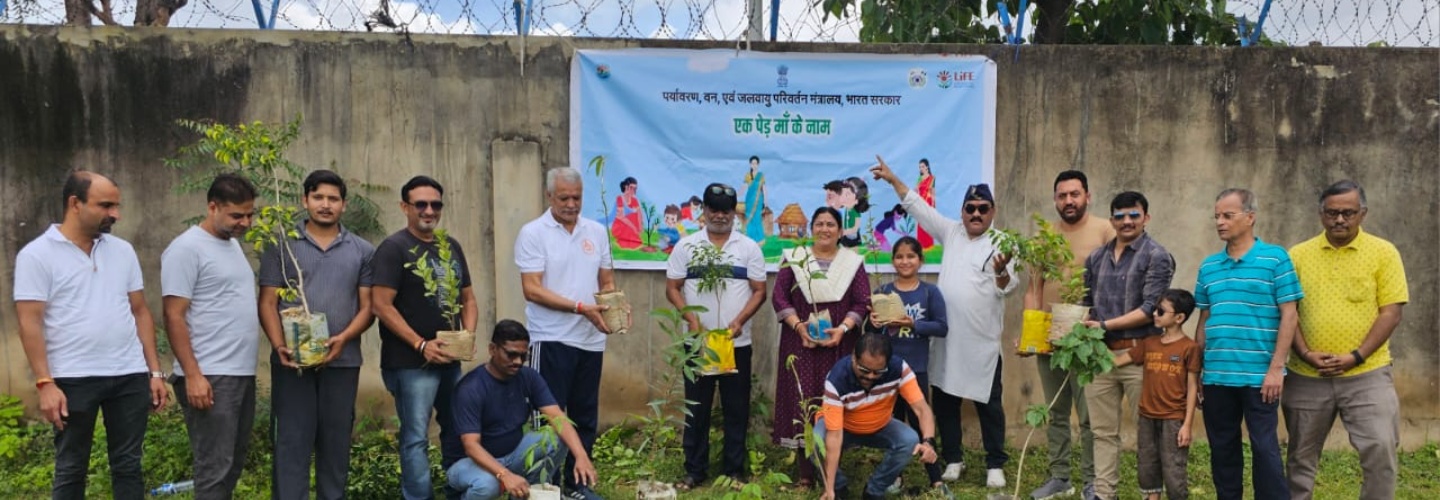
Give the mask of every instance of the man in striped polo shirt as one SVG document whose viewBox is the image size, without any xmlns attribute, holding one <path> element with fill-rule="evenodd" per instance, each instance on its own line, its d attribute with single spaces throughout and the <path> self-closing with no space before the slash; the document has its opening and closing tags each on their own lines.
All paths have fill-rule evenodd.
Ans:
<svg viewBox="0 0 1440 500">
<path fill-rule="evenodd" d="M 1217 233 L 1226 244 L 1225 250 L 1208 257 L 1199 267 L 1194 293 L 1200 313 L 1195 339 L 1204 348 L 1202 382 L 1203 415 L 1212 450 L 1211 466 L 1218 499 L 1239 499 L 1243 497 L 1243 455 L 1240 424 L 1244 421 L 1251 440 L 1254 498 L 1281 499 L 1290 497 L 1280 456 L 1277 435 L 1277 412 L 1289 349 L 1298 326 L 1296 302 L 1304 296 L 1290 258 L 1284 248 L 1263 242 L 1253 235 L 1256 218 L 1255 196 L 1250 190 L 1233 188 L 1222 191 L 1215 202 L 1214 215 Z"/>
<path fill-rule="evenodd" d="M 900 358 L 895 356 L 887 336 L 871 333 L 863 335 L 855 345 L 854 353 L 839 360 L 827 376 L 821 414 L 814 427 L 815 438 L 824 442 L 823 465 L 825 488 L 820 500 L 831 500 L 844 497 L 847 481 L 839 469 L 842 450 L 847 447 L 862 446 L 884 450 L 884 456 L 876 467 L 864 490 L 863 499 L 883 498 L 914 455 L 920 455 L 922 463 L 933 464 L 937 458 L 934 441 L 935 419 L 911 368 Z M 908 425 L 893 417 L 896 395 L 903 396 L 919 419 L 922 438 Z"/>
</svg>

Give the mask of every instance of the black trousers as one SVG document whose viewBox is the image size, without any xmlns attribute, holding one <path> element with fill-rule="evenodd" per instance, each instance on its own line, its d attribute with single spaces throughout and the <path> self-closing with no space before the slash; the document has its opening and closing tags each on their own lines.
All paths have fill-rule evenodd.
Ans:
<svg viewBox="0 0 1440 500">
<path fill-rule="evenodd" d="M 599 389 L 603 365 L 603 351 L 594 352 L 584 350 L 557 342 L 532 342 L 531 351 L 533 356 L 532 365 L 537 367 L 558 404 L 572 422 L 587 454 L 593 453 L 593 448 L 597 435 Z M 573 454 L 567 454 L 565 466 L 559 473 L 563 475 L 567 487 L 573 487 L 575 458 Z"/>
<path fill-rule="evenodd" d="M 356 395 L 360 369 L 328 367 L 300 371 L 283 366 L 272 354 L 272 410 L 271 429 L 275 444 L 272 468 L 272 496 L 275 500 L 310 499 L 311 457 L 314 454 L 316 498 L 321 500 L 344 499 L 347 484 Z"/>
<path fill-rule="evenodd" d="M 57 500 L 84 499 L 95 424 L 98 416 L 103 412 L 114 499 L 144 499 L 145 491 L 141 466 L 143 445 L 151 402 L 148 374 L 142 373 L 117 376 L 57 378 L 54 383 L 66 396 L 68 416 L 65 420 L 65 429 L 55 431 L 54 443 L 56 451 L 52 498 Z"/>
<path fill-rule="evenodd" d="M 686 475 L 702 481 L 707 477 L 710 445 L 709 433 L 715 392 L 718 385 L 722 410 L 723 430 L 722 475 L 739 476 L 745 474 L 747 457 L 746 442 L 749 421 L 752 363 L 752 346 L 735 347 L 735 362 L 738 373 L 724 375 L 700 376 L 694 381 L 685 381 L 684 388 L 685 399 L 695 403 L 689 407 L 691 415 L 687 417 L 682 439 L 685 458 L 684 465 Z"/>
<path fill-rule="evenodd" d="M 1001 379 L 1003 361 L 997 361 L 988 403 L 974 403 L 981 429 L 983 447 L 986 452 L 986 469 L 1002 468 L 1009 458 L 1005 448 L 1005 418 L 1002 397 L 1003 389 Z M 962 440 L 961 407 L 962 398 L 948 394 L 938 387 L 932 387 L 932 399 L 942 446 L 942 458 L 947 463 L 960 463 L 964 461 Z"/>
</svg>

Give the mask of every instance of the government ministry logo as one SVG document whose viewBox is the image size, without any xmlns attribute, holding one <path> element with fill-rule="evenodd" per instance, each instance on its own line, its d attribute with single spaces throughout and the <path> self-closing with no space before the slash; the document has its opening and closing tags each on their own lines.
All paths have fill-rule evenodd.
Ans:
<svg viewBox="0 0 1440 500">
<path fill-rule="evenodd" d="M 788 66 L 784 65 L 777 66 L 777 72 L 778 76 L 777 81 L 777 87 L 782 88 L 788 88 L 788 74 L 789 70 Z"/>
<path fill-rule="evenodd" d="M 918 68 L 913 68 L 909 70 L 908 81 L 909 87 L 918 89 L 925 87 L 927 83 L 927 75 L 924 69 Z"/>
</svg>

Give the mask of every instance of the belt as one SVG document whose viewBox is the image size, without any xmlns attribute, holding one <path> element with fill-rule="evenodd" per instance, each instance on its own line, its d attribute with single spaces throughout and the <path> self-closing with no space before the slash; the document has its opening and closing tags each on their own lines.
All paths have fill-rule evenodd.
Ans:
<svg viewBox="0 0 1440 500">
<path fill-rule="evenodd" d="M 1105 343 L 1110 350 L 1123 350 L 1138 346 L 1141 340 L 1138 338 L 1130 338 L 1126 339 L 1105 340 Z"/>
</svg>

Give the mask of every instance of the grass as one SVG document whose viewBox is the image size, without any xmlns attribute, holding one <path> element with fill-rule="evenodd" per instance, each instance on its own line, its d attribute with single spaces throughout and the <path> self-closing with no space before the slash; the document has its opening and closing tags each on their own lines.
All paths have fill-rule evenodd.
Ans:
<svg viewBox="0 0 1440 500">
<path fill-rule="evenodd" d="M 1401 453 L 1398 499 L 1433 499 L 1440 495 L 1440 449 L 1434 443 L 1417 450 Z M 1353 450 L 1326 452 L 1322 458 L 1315 498 L 1321 500 L 1358 499 L 1361 480 L 1359 458 Z M 1011 449 L 1011 459 L 1005 468 L 1010 487 L 1000 490 L 984 487 L 983 451 L 967 449 L 966 462 L 969 466 L 959 481 L 947 484 L 955 499 L 983 499 L 992 493 L 1013 491 L 1014 470 L 1019 458 L 1019 450 Z M 1209 447 L 1199 442 L 1190 449 L 1189 482 L 1191 499 L 1216 499 L 1209 473 Z M 841 467 L 850 478 L 852 496 L 858 496 L 859 489 L 881 456 L 877 451 L 861 449 L 848 451 Z M 635 498 L 634 484 L 616 478 L 626 473 L 598 464 L 602 484 L 597 490 L 603 497 L 612 499 Z M 1040 447 L 1030 450 L 1027 460 L 1025 482 L 1021 490 L 1022 498 L 1028 498 L 1029 491 L 1038 486 L 1046 477 L 1046 449 Z M 1136 454 L 1127 451 L 1122 457 L 1120 489 L 1120 498 L 1140 498 L 1136 476 Z M 753 470 L 782 472 L 794 476 L 793 455 L 768 445 L 760 450 L 768 457 L 763 465 L 752 467 Z M 941 498 L 945 497 L 917 488 L 927 481 L 919 464 L 913 464 L 905 470 L 906 496 L 912 498 Z M 788 485 L 765 490 L 765 499 L 813 499 L 819 492 L 798 490 Z M 724 499 L 733 489 L 708 485 L 679 495 L 686 499 Z M 672 459 L 658 465 L 658 477 L 678 480 L 681 476 L 680 453 L 671 453 Z M 1071 482 L 1079 488 L 1083 484 L 1079 478 L 1077 465 Z M 1245 492 L 1251 492 L 1249 472 L 1247 467 Z M 712 475 L 717 473 L 718 458 L 712 461 Z M 718 439 L 712 447 L 712 455 L 718 452 Z M 1079 464 L 1078 455 L 1072 463 Z"/>
</svg>

